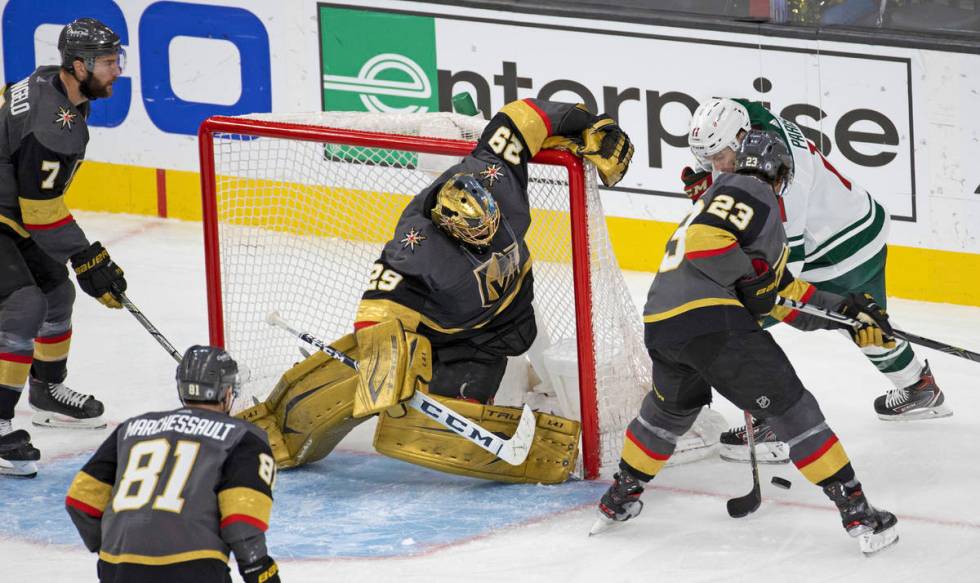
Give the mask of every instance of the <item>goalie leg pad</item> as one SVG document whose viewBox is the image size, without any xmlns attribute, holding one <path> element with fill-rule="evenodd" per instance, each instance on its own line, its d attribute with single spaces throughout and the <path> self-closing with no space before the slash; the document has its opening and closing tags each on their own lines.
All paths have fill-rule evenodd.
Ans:
<svg viewBox="0 0 980 583">
<path fill-rule="evenodd" d="M 358 366 L 359 386 L 356 392 L 353 409 L 354 417 L 361 418 L 380 412 L 411 398 L 416 389 L 427 385 L 432 377 L 432 354 L 429 339 L 414 333 L 406 333 L 399 320 L 389 320 L 356 331 L 356 340 L 361 357 Z"/>
<path fill-rule="evenodd" d="M 503 482 L 556 484 L 566 481 L 574 468 L 578 453 L 580 430 L 579 422 L 548 414 L 535 413 L 537 427 L 527 460 L 521 466 L 511 466 L 480 447 L 450 432 L 420 412 L 410 409 L 404 416 L 396 418 L 386 413 L 380 414 L 374 438 L 374 446 L 379 453 L 400 460 L 449 473 Z M 432 396 L 457 412 L 498 435 L 511 436 L 516 429 L 522 410 L 510 407 L 491 406 L 454 399 Z"/>
<path fill-rule="evenodd" d="M 364 420 L 353 417 L 354 400 L 359 380 L 355 370 L 321 352 L 316 352 L 284 373 L 278 384 L 266 401 L 241 412 L 237 416 L 255 424 L 267 432 L 275 460 L 280 468 L 289 468 L 313 462 L 327 456 L 346 435 Z M 353 335 L 347 335 L 331 345 L 356 359 L 356 343 Z"/>
</svg>

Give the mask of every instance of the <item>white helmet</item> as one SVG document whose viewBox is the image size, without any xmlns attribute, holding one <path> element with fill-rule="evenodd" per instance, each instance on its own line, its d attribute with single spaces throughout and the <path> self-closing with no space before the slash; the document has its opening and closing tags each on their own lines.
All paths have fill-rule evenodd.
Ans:
<svg viewBox="0 0 980 583">
<path fill-rule="evenodd" d="M 748 111 L 744 106 L 733 100 L 725 98 L 712 98 L 701 104 L 692 116 L 688 137 L 689 146 L 696 158 L 704 164 L 708 158 L 719 152 L 727 146 L 738 152 L 739 144 L 737 139 L 739 131 L 743 130 L 747 132 L 751 129 Z"/>
</svg>

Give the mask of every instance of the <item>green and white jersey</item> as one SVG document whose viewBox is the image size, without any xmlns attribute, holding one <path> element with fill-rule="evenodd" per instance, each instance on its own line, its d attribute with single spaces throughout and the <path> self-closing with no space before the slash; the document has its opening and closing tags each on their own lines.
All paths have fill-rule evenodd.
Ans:
<svg viewBox="0 0 980 583">
<path fill-rule="evenodd" d="M 883 268 L 884 254 L 890 223 L 886 209 L 864 189 L 839 172 L 804 135 L 797 124 L 774 115 L 760 103 L 738 99 L 748 110 L 753 128 L 777 131 L 783 136 L 794 158 L 795 170 L 794 179 L 782 197 L 785 227 L 790 248 L 789 270 L 795 275 L 809 282 L 818 283 L 842 278 L 852 285 L 859 285 L 869 280 Z"/>
</svg>

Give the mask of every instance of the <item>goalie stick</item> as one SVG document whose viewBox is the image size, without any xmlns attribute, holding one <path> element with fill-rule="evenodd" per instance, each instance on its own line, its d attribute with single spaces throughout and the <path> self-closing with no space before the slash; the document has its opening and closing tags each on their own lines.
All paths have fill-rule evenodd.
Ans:
<svg viewBox="0 0 980 583">
<path fill-rule="evenodd" d="M 746 426 L 746 437 L 748 442 L 753 480 L 753 489 L 747 494 L 740 497 L 729 499 L 727 502 L 727 509 L 730 516 L 734 518 L 741 518 L 756 511 L 761 506 L 761 492 L 757 460 L 755 450 L 755 444 L 753 420 L 751 415 L 748 411 L 744 411 L 744 415 Z"/>
<path fill-rule="evenodd" d="M 509 439 L 504 439 L 487 430 L 420 391 L 414 391 L 412 398 L 404 403 L 413 408 L 467 440 L 473 443 L 511 465 L 521 465 L 527 457 L 536 430 L 536 421 L 533 411 L 525 404 L 514 435 Z M 348 355 L 331 347 L 318 338 L 309 333 L 292 328 L 277 312 L 272 312 L 266 318 L 267 323 L 286 331 L 353 369 L 358 369 L 358 362 Z"/>
<path fill-rule="evenodd" d="M 132 314 L 136 319 L 179 364 L 182 360 L 182 356 L 162 333 L 155 327 L 135 304 L 128 298 L 124 292 L 113 290 L 113 294 L 117 297 L 130 314 Z"/>
<path fill-rule="evenodd" d="M 980 362 L 980 353 L 953 346 L 945 343 L 913 334 L 897 329 L 893 329 L 894 336 L 907 341 L 975 362 Z M 809 314 L 852 326 L 860 326 L 864 323 L 832 310 L 815 306 L 777 295 L 777 304 Z"/>
</svg>

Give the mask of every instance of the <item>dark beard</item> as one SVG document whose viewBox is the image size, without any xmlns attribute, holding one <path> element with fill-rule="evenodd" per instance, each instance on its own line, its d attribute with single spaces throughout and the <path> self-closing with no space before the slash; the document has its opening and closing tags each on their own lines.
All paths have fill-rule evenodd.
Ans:
<svg viewBox="0 0 980 583">
<path fill-rule="evenodd" d="M 83 81 L 80 82 L 80 91 L 90 101 L 101 98 L 106 98 L 111 96 L 111 84 L 96 85 L 94 82 L 94 76 L 90 73 L 88 77 Z"/>
</svg>

